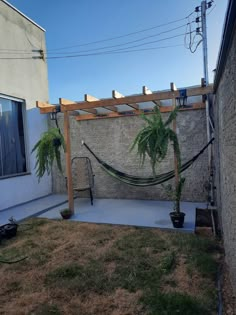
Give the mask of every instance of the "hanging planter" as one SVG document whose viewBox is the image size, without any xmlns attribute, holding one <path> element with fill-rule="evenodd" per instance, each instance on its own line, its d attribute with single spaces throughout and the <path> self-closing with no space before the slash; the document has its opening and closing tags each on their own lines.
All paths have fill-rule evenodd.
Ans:
<svg viewBox="0 0 236 315">
<path fill-rule="evenodd" d="M 36 174 L 39 180 L 43 177 L 44 173 L 47 172 L 47 174 L 51 174 L 51 169 L 54 161 L 56 161 L 58 169 L 62 172 L 61 157 L 61 147 L 65 152 L 65 144 L 64 139 L 61 133 L 59 128 L 53 128 L 48 131 L 44 133 L 43 134 L 41 138 L 36 144 L 33 149 L 32 152 L 36 151 L 36 162 L 35 166 L 36 170 Z"/>
</svg>

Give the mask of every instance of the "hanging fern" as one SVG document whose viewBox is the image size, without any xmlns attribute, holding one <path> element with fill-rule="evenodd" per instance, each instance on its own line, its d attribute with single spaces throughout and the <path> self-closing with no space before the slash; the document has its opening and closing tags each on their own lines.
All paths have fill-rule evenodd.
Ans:
<svg viewBox="0 0 236 315">
<path fill-rule="evenodd" d="M 43 177 L 44 173 L 50 174 L 52 165 L 55 159 L 58 168 L 62 173 L 61 156 L 61 150 L 60 152 L 61 146 L 65 152 L 65 144 L 64 139 L 58 128 L 53 128 L 48 131 L 44 133 L 43 134 L 41 138 L 36 144 L 32 150 L 32 152 L 36 151 L 36 162 L 35 166 L 36 170 L 36 174 L 39 179 L 39 180 Z"/>
<path fill-rule="evenodd" d="M 154 176 L 156 173 L 155 171 L 157 163 L 161 162 L 165 158 L 167 154 L 168 146 L 169 142 L 172 142 L 174 150 L 175 150 L 178 162 L 179 169 L 181 165 L 179 146 L 177 136 L 175 132 L 169 127 L 170 123 L 176 118 L 177 113 L 177 109 L 174 109 L 169 116 L 166 122 L 163 121 L 158 105 L 154 109 L 154 114 L 149 118 L 144 115 L 141 116 L 142 118 L 147 124 L 137 135 L 131 147 L 132 151 L 137 145 L 137 152 L 140 157 L 141 166 L 145 161 L 147 155 L 149 156 L 152 169 Z"/>
<path fill-rule="evenodd" d="M 165 122 L 162 119 L 161 113 L 159 107 L 155 106 L 154 110 L 154 114 L 149 118 L 142 114 L 142 119 L 146 122 L 146 126 L 138 133 L 131 147 L 131 151 L 137 146 L 137 152 L 140 157 L 140 161 L 143 166 L 147 155 L 149 156 L 153 173 L 155 176 L 156 174 L 155 170 L 157 163 L 161 162 L 165 158 L 167 154 L 168 148 L 169 143 L 171 143 L 177 159 L 177 166 L 179 180 L 174 190 L 171 185 L 167 185 L 166 188 L 168 194 L 174 197 L 175 201 L 175 205 L 174 209 L 176 212 L 180 212 L 180 200 L 185 179 L 180 175 L 181 161 L 181 156 L 177 134 L 172 130 L 169 126 L 177 116 L 177 108 L 174 109 L 170 114 L 168 118 Z"/>
</svg>

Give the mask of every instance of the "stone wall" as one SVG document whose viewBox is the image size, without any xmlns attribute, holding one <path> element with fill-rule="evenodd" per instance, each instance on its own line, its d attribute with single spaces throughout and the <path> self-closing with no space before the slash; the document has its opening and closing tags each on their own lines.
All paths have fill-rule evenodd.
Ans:
<svg viewBox="0 0 236 315">
<path fill-rule="evenodd" d="M 226 256 L 226 260 L 229 266 L 233 286 L 236 294 L 236 30 L 235 28 L 233 38 L 230 49 L 226 57 L 226 62 L 215 97 L 214 115 L 216 128 L 215 137 L 216 137 L 215 148 L 216 190 L 218 208 L 220 212 L 220 218 L 222 229 Z"/>
<path fill-rule="evenodd" d="M 144 124 L 143 120 L 139 117 L 126 117 L 110 119 L 101 119 L 77 122 L 72 116 L 71 122 L 72 156 L 87 156 L 91 158 L 93 168 L 95 176 L 95 198 L 153 199 L 161 200 L 170 199 L 161 185 L 142 188 L 127 185 L 116 180 L 108 175 L 101 169 L 96 161 L 81 143 L 82 138 L 99 157 L 116 168 L 124 172 L 135 175 L 146 176 L 152 175 L 149 161 L 147 161 L 143 167 L 140 167 L 138 158 L 135 152 L 129 152 L 132 143 L 136 135 Z M 205 114 L 205 110 L 191 110 L 179 112 L 177 122 L 180 144 L 182 152 L 182 161 L 184 162 L 193 157 L 207 143 L 206 133 Z M 206 189 L 207 175 L 207 153 L 205 152 L 190 168 L 183 173 L 186 178 L 186 182 L 183 193 L 183 200 L 190 201 L 206 201 L 207 195 Z M 65 182 L 63 177 L 55 169 L 53 175 L 53 188 L 55 192 L 65 192 Z M 172 148 L 170 148 L 168 158 L 162 162 L 156 173 L 166 172 L 173 169 L 174 164 L 173 159 Z M 59 118 L 59 123 L 62 128 L 62 116 L 60 113 Z M 164 118 L 168 117 L 168 113 L 164 113 Z"/>
</svg>

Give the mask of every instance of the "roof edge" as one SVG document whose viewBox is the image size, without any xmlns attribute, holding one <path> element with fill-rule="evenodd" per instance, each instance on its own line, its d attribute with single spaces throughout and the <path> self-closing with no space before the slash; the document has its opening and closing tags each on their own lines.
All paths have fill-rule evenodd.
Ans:
<svg viewBox="0 0 236 315">
<path fill-rule="evenodd" d="M 232 42 L 233 36 L 233 31 L 235 30 L 236 26 L 236 1 L 232 0 L 229 0 L 229 1 L 226 13 L 223 32 L 222 37 L 221 44 L 218 56 L 216 71 L 215 77 L 214 80 L 214 93 L 215 93 L 218 87 L 224 68 L 226 61 L 226 57 L 229 51 Z"/>
<path fill-rule="evenodd" d="M 33 24 L 39 28 L 43 31 L 45 32 L 47 31 L 38 24 L 31 19 L 15 7 L 7 1 L 5 0 L 3 0 L 1 1 L 10 7 L 18 13 L 29 21 Z"/>
</svg>

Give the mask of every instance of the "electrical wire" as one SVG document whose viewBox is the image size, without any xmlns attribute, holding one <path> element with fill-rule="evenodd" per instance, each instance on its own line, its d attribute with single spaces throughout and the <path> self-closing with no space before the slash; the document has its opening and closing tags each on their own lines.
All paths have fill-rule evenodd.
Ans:
<svg viewBox="0 0 236 315">
<path fill-rule="evenodd" d="M 194 11 L 190 13 L 190 14 L 183 18 L 172 21 L 154 26 L 149 28 L 143 29 L 142 30 L 133 32 L 118 36 L 108 38 L 96 41 L 94 41 L 82 44 L 79 44 L 71 46 L 62 47 L 58 48 L 50 49 L 48 51 L 62 50 L 70 48 L 85 46 L 104 42 L 122 38 L 145 32 L 148 31 L 165 26 L 179 22 L 189 18 L 191 15 L 195 13 L 195 11 Z"/>
<path fill-rule="evenodd" d="M 181 34 L 180 34 L 165 38 L 140 44 L 127 47 L 113 50 L 109 50 L 100 52 L 97 52 L 85 54 L 81 54 L 81 53 L 73 55 L 57 56 L 46 56 L 45 59 L 62 59 L 69 58 L 82 57 L 89 56 L 102 55 L 116 53 L 120 53 L 133 52 L 147 50 L 160 49 L 164 48 L 175 47 L 176 45 L 173 46 L 155 47 L 150 47 L 145 49 L 141 49 L 131 50 L 130 49 L 142 46 L 159 42 L 179 37 L 186 35 L 183 33 Z M 0 57 L 1 60 L 9 60 L 20 59 L 27 60 L 38 59 L 42 59 L 42 57 Z M 177 46 L 181 46 L 179 45 L 177 45 Z"/>
<path fill-rule="evenodd" d="M 82 46 L 86 46 L 103 42 L 110 41 L 126 37 L 145 32 L 158 28 L 172 24 L 182 21 L 186 19 L 189 19 L 190 16 L 196 12 L 193 11 L 185 17 L 183 18 L 174 20 L 167 23 L 160 24 L 152 27 L 133 32 L 118 36 L 100 40 L 76 45 L 58 48 L 48 50 L 47 52 L 49 53 L 52 51 L 62 50 L 70 48 Z M 17 49 L 11 49 L 1 48 L 0 50 L 0 54 L 2 52 L 7 52 L 5 53 L 12 52 L 20 52 L 30 54 L 33 52 L 29 50 Z M 151 35 L 150 37 L 153 37 L 158 35 Z M 144 40 L 145 38 L 141 39 L 138 40 Z M 164 32 L 162 33 L 167 33 L 168 31 Z M 181 27 L 180 25 L 179 29 Z M 175 28 L 178 29 L 178 28 L 179 27 Z M 149 36 L 147 36 L 148 39 Z M 173 30 L 168 30 L 171 31 Z M 70 52 L 73 53 L 75 52 Z"/>
<path fill-rule="evenodd" d="M 133 48 L 134 48 L 154 43 L 163 41 L 174 38 L 175 38 L 186 35 L 185 34 L 186 33 L 180 34 L 166 38 L 141 44 L 118 49 L 101 52 L 92 53 L 88 54 L 77 54 L 73 55 L 57 56 L 47 56 L 44 58 L 49 59 L 60 59 L 71 58 L 88 56 L 99 55 L 114 53 L 130 52 L 132 52 L 127 50 Z M 134 50 L 137 51 L 139 50 Z M 152 48 L 151 46 L 150 48 Z"/>
<path fill-rule="evenodd" d="M 215 4 L 210 11 L 206 13 L 206 15 L 210 15 L 215 8 L 216 8 L 216 4 Z"/>
<path fill-rule="evenodd" d="M 56 54 L 64 54 L 62 55 L 69 54 L 78 54 L 86 52 L 90 52 L 95 51 L 107 49 L 117 47 L 123 46 L 141 41 L 145 40 L 146 39 L 155 37 L 160 36 L 167 33 L 177 30 L 186 26 L 186 24 L 182 24 L 182 25 L 159 33 L 147 36 L 146 36 L 142 38 L 131 41 L 110 46 L 107 46 L 101 47 L 85 50 L 73 52 L 57 52 L 53 53 L 47 52 L 47 55 L 51 54 L 55 55 Z M 31 55 L 36 52 L 31 51 L 30 53 L 19 53 L 17 54 Z M 9 52 L 7 54 L 11 54 L 13 55 L 17 53 L 13 52 Z M 7 53 L 5 52 L 1 52 L 0 50 L 0 54 L 5 54 Z M 196 21 L 194 21 L 189 22 L 192 23 Z"/>
<path fill-rule="evenodd" d="M 143 38 L 138 39 L 131 41 L 110 46 L 107 46 L 101 47 L 85 50 L 74 52 L 58 52 L 52 53 L 48 52 L 47 55 L 52 54 L 66 54 L 64 53 L 71 54 L 76 54 L 85 52 L 89 52 L 94 51 L 107 49 L 117 47 L 123 46 L 134 43 L 145 40 L 146 39 L 155 37 L 160 36 L 163 34 L 164 34 L 177 30 L 186 26 L 186 24 L 183 24 L 183 25 L 176 27 L 172 29 L 167 30 L 159 33 L 143 37 Z M 196 21 L 193 21 L 189 23 L 192 23 Z"/>
</svg>

